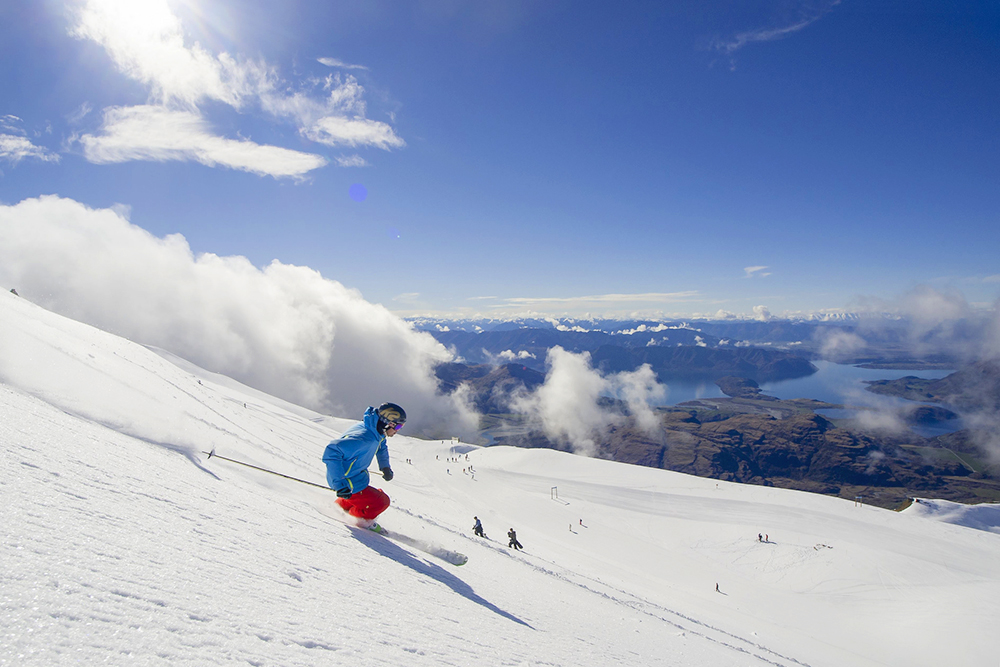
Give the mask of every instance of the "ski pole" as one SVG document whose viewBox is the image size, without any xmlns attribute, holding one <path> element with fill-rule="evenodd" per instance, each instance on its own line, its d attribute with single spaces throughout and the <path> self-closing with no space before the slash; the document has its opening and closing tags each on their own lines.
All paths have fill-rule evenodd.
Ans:
<svg viewBox="0 0 1000 667">
<path fill-rule="evenodd" d="M 214 457 L 267 473 L 298 482 L 327 490 L 332 491 L 328 486 L 318 484 L 304 480 L 254 465 L 241 461 L 223 456 L 216 453 L 214 447 L 211 452 L 202 452 L 210 459 Z"/>
<path fill-rule="evenodd" d="M 330 491 L 335 491 L 327 486 L 318 484 L 287 475 L 261 467 L 217 454 L 213 448 L 211 452 L 202 452 L 210 459 L 214 457 L 261 471 L 294 481 L 324 489 Z M 381 475 L 381 472 L 375 474 Z"/>
</svg>

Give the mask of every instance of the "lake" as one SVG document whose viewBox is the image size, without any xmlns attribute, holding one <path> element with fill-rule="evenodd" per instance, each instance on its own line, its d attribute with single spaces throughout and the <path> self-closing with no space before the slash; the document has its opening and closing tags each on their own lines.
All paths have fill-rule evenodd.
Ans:
<svg viewBox="0 0 1000 667">
<path fill-rule="evenodd" d="M 954 370 L 895 370 L 869 369 L 823 361 L 813 361 L 819 370 L 815 374 L 805 377 L 762 384 L 761 388 L 764 392 L 782 399 L 810 398 L 832 403 L 854 404 L 860 400 L 862 405 L 870 405 L 868 398 L 875 395 L 865 389 L 864 380 L 893 380 L 908 376 L 913 376 L 926 379 L 939 379 L 951 374 Z"/>
<path fill-rule="evenodd" d="M 889 380 L 912 376 L 928 379 L 938 379 L 951 374 L 953 370 L 889 370 L 867 369 L 824 361 L 813 361 L 819 370 L 811 375 L 799 378 L 765 383 L 760 385 L 763 392 L 782 399 L 809 398 L 837 404 L 852 404 L 860 401 L 864 405 L 870 404 L 868 398 L 875 395 L 865 390 L 864 380 Z M 703 398 L 721 398 L 726 396 L 713 381 L 701 381 L 691 382 L 672 381 L 666 383 L 670 391 L 662 405 L 675 405 L 682 402 Z"/>
<path fill-rule="evenodd" d="M 839 410 L 820 410 L 816 412 L 832 419 L 857 417 L 858 409 L 890 410 L 895 406 L 913 403 L 898 398 L 874 394 L 866 390 L 864 380 L 891 380 L 909 376 L 931 379 L 942 378 L 955 371 L 949 370 L 894 370 L 870 369 L 824 361 L 813 361 L 819 370 L 812 375 L 795 379 L 764 383 L 760 385 L 763 392 L 781 399 L 807 398 L 856 408 Z M 663 405 L 671 405 L 702 398 L 721 398 L 725 396 L 713 381 L 697 382 L 668 382 L 669 393 Z M 960 419 L 930 425 L 916 425 L 910 426 L 915 432 L 925 437 L 931 437 L 963 428 Z"/>
</svg>

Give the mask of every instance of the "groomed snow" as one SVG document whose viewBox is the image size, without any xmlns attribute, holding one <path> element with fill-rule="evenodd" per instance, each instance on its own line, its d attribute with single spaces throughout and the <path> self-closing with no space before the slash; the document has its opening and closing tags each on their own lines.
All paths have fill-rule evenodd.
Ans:
<svg viewBox="0 0 1000 667">
<path fill-rule="evenodd" d="M 204 456 L 209 450 L 322 485 L 322 447 L 353 421 L 314 414 L 156 351 L 48 312 L 5 292 L 0 295 L 0 617 L 0 665 L 456 665 L 887 666 L 996 665 L 1000 651 L 1000 542 L 996 506 L 966 509 L 958 525 L 925 517 L 946 504 L 931 500 L 898 513 L 827 497 L 765 487 L 743 486 L 549 451 L 475 447 L 397 436 L 390 442 L 396 478 L 381 485 L 394 500 L 381 522 L 389 529 L 469 554 L 469 564 L 456 568 L 426 554 L 332 519 L 333 493 Z M 514 526 L 525 551 L 507 549 L 505 533 Z M 473 514 L 480 516 L 490 540 L 472 537 Z"/>
</svg>

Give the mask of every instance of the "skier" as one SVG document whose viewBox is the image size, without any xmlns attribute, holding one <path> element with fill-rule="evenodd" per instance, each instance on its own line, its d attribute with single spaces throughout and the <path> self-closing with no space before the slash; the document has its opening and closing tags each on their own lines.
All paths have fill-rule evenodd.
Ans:
<svg viewBox="0 0 1000 667">
<path fill-rule="evenodd" d="M 508 532 L 508 536 L 510 540 L 508 545 L 516 550 L 524 548 L 519 542 L 516 537 L 516 533 L 512 527 Z"/>
<path fill-rule="evenodd" d="M 485 538 L 484 530 L 480 520 L 476 517 L 474 517 L 475 525 L 474 523 L 473 530 L 475 535 Z"/>
<path fill-rule="evenodd" d="M 337 504 L 352 516 L 358 518 L 362 527 L 378 529 L 375 518 L 390 506 L 390 499 L 382 490 L 369 485 L 368 465 L 376 457 L 384 480 L 388 482 L 393 478 L 386 441 L 402 427 L 406 420 L 406 413 L 401 407 L 393 403 L 384 403 L 377 408 L 368 407 L 364 414 L 363 421 L 351 427 L 327 446 L 322 459 L 327 467 L 327 480 L 329 487 L 337 491 Z"/>
</svg>

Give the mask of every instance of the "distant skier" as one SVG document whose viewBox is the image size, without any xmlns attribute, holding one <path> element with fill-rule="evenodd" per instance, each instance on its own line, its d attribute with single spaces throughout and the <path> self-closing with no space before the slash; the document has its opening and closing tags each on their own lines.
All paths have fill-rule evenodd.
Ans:
<svg viewBox="0 0 1000 667">
<path fill-rule="evenodd" d="M 475 535 L 481 537 L 486 538 L 482 524 L 478 517 L 474 517 L 475 525 L 474 523 L 473 530 Z"/>
<path fill-rule="evenodd" d="M 512 527 L 508 532 L 508 536 L 510 540 L 508 546 L 513 548 L 516 550 L 524 548 L 517 539 L 515 530 Z"/>
<path fill-rule="evenodd" d="M 406 420 L 406 413 L 401 407 L 393 403 L 384 403 L 377 408 L 369 407 L 364 414 L 363 421 L 347 429 L 341 437 L 329 443 L 322 458 L 327 467 L 327 480 L 329 487 L 337 491 L 337 504 L 351 515 L 360 519 L 360 525 L 369 528 L 375 526 L 375 518 L 390 506 L 390 498 L 382 490 L 369 485 L 368 465 L 376 457 L 384 480 L 388 482 L 393 478 L 386 441 L 402 427 Z"/>
</svg>

